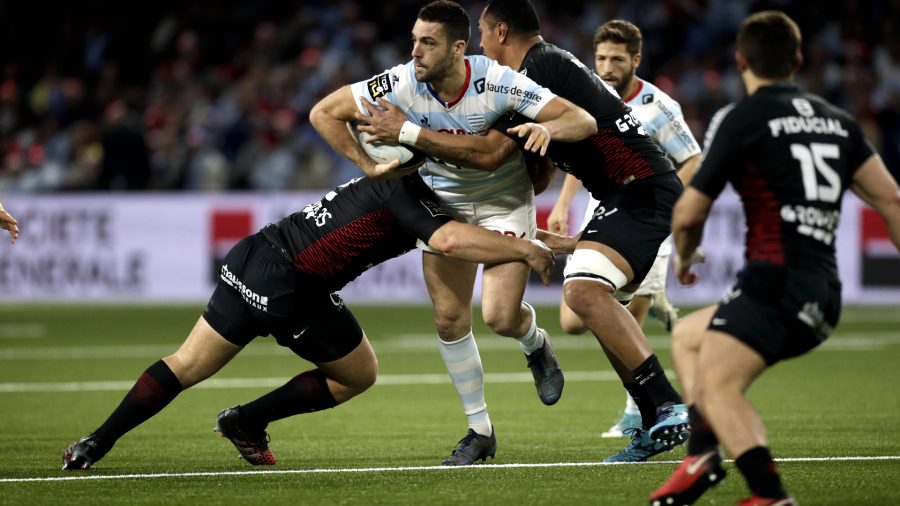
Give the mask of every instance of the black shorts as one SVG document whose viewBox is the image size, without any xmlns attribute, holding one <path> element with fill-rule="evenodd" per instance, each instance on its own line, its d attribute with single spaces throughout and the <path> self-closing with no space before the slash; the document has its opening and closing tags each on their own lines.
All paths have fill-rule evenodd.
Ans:
<svg viewBox="0 0 900 506">
<path fill-rule="evenodd" d="M 596 242 L 610 247 L 622 255 L 632 268 L 635 277 L 629 283 L 639 284 L 645 278 L 653 264 L 660 246 L 670 233 L 672 212 L 675 203 L 683 191 L 683 185 L 674 171 L 619 187 L 600 196 L 594 196 L 600 201 L 592 217 L 583 230 L 580 239 Z"/>
<path fill-rule="evenodd" d="M 839 281 L 832 276 L 819 272 L 774 266 L 769 264 L 750 263 L 738 275 L 738 280 L 721 301 L 708 329 L 728 333 L 749 346 L 761 355 L 769 366 L 779 361 L 806 353 L 820 344 L 831 334 L 838 322 L 841 308 L 841 286 Z"/>
<path fill-rule="evenodd" d="M 279 345 L 289 348 L 301 357 L 312 362 L 329 362 L 344 357 L 362 342 L 363 333 L 354 316 L 337 294 L 314 288 L 308 277 L 294 267 L 259 233 L 242 240 L 229 251 L 220 270 L 217 285 L 202 315 L 212 327 L 229 341 L 239 346 L 245 346 L 257 336 L 273 335 Z"/>
</svg>

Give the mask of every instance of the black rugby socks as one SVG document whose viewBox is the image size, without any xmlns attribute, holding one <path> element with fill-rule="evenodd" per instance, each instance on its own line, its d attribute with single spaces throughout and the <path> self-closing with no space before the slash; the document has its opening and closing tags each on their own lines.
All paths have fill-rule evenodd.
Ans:
<svg viewBox="0 0 900 506">
<path fill-rule="evenodd" d="M 117 439 L 156 414 L 172 401 L 183 389 L 178 379 L 163 360 L 159 360 L 146 369 L 110 416 L 94 433 L 104 447 L 105 452 L 111 447 Z"/>
<path fill-rule="evenodd" d="M 718 439 L 715 434 L 710 425 L 696 407 L 691 405 L 688 410 L 690 423 L 692 428 L 690 438 L 687 444 L 687 455 L 700 455 L 709 451 L 718 449 Z"/>
<path fill-rule="evenodd" d="M 774 462 L 767 447 L 757 446 L 748 450 L 736 458 L 735 464 L 744 476 L 750 489 L 755 495 L 766 498 L 783 498 L 787 496 L 782 484 Z"/>
<path fill-rule="evenodd" d="M 674 390 L 657 358 L 655 354 L 651 354 L 640 366 L 633 370 L 633 375 L 634 381 L 638 386 L 638 388 L 643 388 L 652 401 L 654 405 L 658 408 L 664 405 L 680 404 L 683 402 L 681 396 Z"/>
<path fill-rule="evenodd" d="M 623 386 L 634 401 L 641 413 L 642 425 L 645 430 L 650 429 L 656 422 L 656 406 L 649 394 L 647 394 L 646 389 L 642 387 L 636 382 L 626 383 L 623 382 Z"/>
<path fill-rule="evenodd" d="M 249 428 L 264 429 L 271 422 L 298 414 L 318 411 L 334 407 L 337 403 L 327 385 L 325 373 L 318 369 L 314 369 L 302 373 L 289 380 L 286 384 L 249 403 L 240 406 L 240 422 Z"/>
</svg>

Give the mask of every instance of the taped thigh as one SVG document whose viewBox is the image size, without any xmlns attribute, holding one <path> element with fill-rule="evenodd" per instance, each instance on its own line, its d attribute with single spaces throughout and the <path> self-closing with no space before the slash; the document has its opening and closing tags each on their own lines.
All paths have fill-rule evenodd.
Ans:
<svg viewBox="0 0 900 506">
<path fill-rule="evenodd" d="M 565 278 L 564 283 L 573 280 L 580 280 L 597 281 L 611 287 L 614 292 L 618 292 L 620 288 L 627 284 L 627 276 L 619 269 L 601 252 L 587 248 L 575 250 L 565 268 L 564 273 Z"/>
</svg>

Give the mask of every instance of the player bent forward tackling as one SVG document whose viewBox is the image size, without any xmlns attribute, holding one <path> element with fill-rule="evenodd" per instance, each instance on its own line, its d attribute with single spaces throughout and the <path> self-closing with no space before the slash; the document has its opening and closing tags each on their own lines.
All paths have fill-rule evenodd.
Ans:
<svg viewBox="0 0 900 506">
<path fill-rule="evenodd" d="M 414 248 L 418 239 L 451 258 L 475 262 L 524 262 L 541 274 L 546 283 L 553 268 L 553 251 L 542 243 L 505 237 L 479 227 L 454 221 L 436 202 L 435 196 L 416 175 L 392 180 L 356 179 L 327 194 L 323 199 L 240 241 L 225 257 L 218 283 L 204 312 L 179 350 L 149 366 L 111 415 L 98 429 L 70 446 L 63 454 L 63 469 L 88 469 L 107 454 L 119 438 L 156 414 L 184 390 L 213 375 L 257 336 L 273 335 L 278 343 L 317 366 L 292 378 L 286 384 L 246 404 L 222 410 L 216 420 L 216 430 L 231 441 L 245 460 L 254 465 L 272 465 L 277 460 L 268 446 L 267 424 L 282 418 L 332 408 L 367 390 L 376 380 L 377 360 L 368 340 L 349 309 L 335 292 L 369 268 Z M 560 250 L 572 247 L 571 240 L 540 234 Z"/>
</svg>

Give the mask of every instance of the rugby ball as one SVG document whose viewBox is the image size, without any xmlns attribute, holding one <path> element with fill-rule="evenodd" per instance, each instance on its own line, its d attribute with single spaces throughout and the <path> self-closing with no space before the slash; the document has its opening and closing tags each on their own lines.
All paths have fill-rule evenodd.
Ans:
<svg viewBox="0 0 900 506">
<path fill-rule="evenodd" d="M 368 155 L 374 160 L 379 163 L 387 163 L 399 159 L 400 161 L 400 168 L 414 168 L 419 166 L 425 161 L 426 157 L 424 152 L 415 148 L 404 145 L 396 145 L 379 142 L 366 143 L 366 140 L 372 136 L 366 132 L 359 131 L 358 134 L 358 141 Z"/>
</svg>

